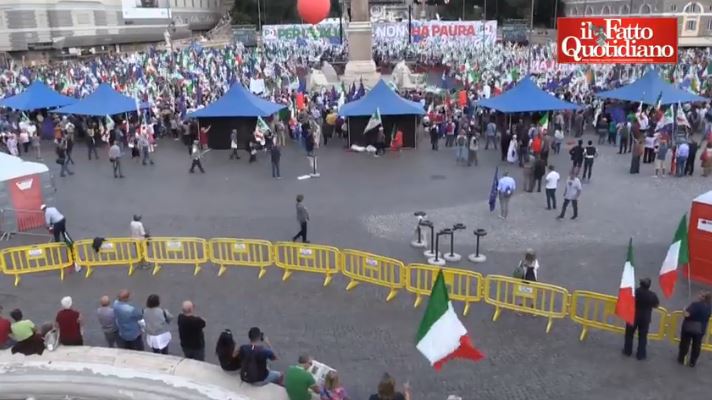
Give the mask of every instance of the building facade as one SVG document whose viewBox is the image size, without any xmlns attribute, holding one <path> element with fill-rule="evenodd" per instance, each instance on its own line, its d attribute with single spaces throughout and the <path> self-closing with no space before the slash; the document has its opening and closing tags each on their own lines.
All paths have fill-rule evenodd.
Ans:
<svg viewBox="0 0 712 400">
<path fill-rule="evenodd" d="M 192 31 L 208 30 L 214 26 L 225 12 L 231 8 L 235 0 L 27 0 L 0 0 L 0 51 L 17 52 L 36 50 L 48 51 L 78 47 L 104 46 L 125 43 L 138 43 L 164 40 L 164 32 L 169 31 L 176 37 L 187 36 Z"/>
<path fill-rule="evenodd" d="M 705 47 L 712 47 L 712 0 L 625 0 L 564 0 L 565 16 L 605 16 L 610 15 L 629 16 L 674 16 L 678 18 L 678 25 L 679 45 L 686 47 L 700 46 Z"/>
</svg>

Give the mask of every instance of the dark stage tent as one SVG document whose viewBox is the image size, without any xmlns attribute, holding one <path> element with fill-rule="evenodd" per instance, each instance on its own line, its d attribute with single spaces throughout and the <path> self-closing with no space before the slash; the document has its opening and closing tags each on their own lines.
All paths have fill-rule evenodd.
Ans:
<svg viewBox="0 0 712 400">
<path fill-rule="evenodd" d="M 284 108 L 285 106 L 265 100 L 251 93 L 239 84 L 234 84 L 222 97 L 206 107 L 188 114 L 188 118 L 197 118 L 201 126 L 210 126 L 210 131 L 208 135 L 208 146 L 213 149 L 230 149 L 230 134 L 233 128 L 238 130 L 238 147 L 244 148 L 247 142 L 252 139 L 258 117 L 269 117 Z"/>
<path fill-rule="evenodd" d="M 101 83 L 94 92 L 82 99 L 71 105 L 63 107 L 52 112 L 63 114 L 85 115 L 92 116 L 99 116 L 114 115 L 132 112 L 136 112 L 137 108 L 137 103 L 134 98 L 124 95 L 116 91 L 109 84 Z"/>
<path fill-rule="evenodd" d="M 633 102 L 641 102 L 650 105 L 656 105 L 659 98 L 662 105 L 666 105 L 679 103 L 700 102 L 708 101 L 708 99 L 693 94 L 685 90 L 679 88 L 661 79 L 658 73 L 654 69 L 650 69 L 640 78 L 631 84 L 615 89 L 598 93 L 597 96 L 601 98 L 615 99 Z"/>
<path fill-rule="evenodd" d="M 381 114 L 383 126 L 386 133 L 386 144 L 390 146 L 390 135 L 394 126 L 403 132 L 403 147 L 416 147 L 416 130 L 419 117 L 425 114 L 421 104 L 403 98 L 390 88 L 385 81 L 380 80 L 370 92 L 363 98 L 342 106 L 339 114 L 348 119 L 349 145 L 355 144 L 364 146 L 375 142 L 375 130 L 365 134 L 364 130 L 371 115 L 378 110 Z"/>
<path fill-rule="evenodd" d="M 493 109 L 505 113 L 540 112 L 544 111 L 567 110 L 576 110 L 581 108 L 578 105 L 564 101 L 549 93 L 539 88 L 536 84 L 529 76 L 525 76 L 517 85 L 500 95 L 478 101 L 477 106 Z"/>
<path fill-rule="evenodd" d="M 0 100 L 0 107 L 5 107 L 23 111 L 29 111 L 48 108 L 60 107 L 73 104 L 79 100 L 59 94 L 53 90 L 41 81 L 35 81 L 22 92 L 16 95 Z"/>
</svg>

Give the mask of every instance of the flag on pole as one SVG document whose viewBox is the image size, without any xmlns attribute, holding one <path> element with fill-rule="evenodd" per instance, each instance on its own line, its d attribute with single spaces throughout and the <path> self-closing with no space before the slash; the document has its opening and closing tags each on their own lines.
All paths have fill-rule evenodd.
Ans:
<svg viewBox="0 0 712 400">
<path fill-rule="evenodd" d="M 678 103 L 678 106 L 676 112 L 676 121 L 678 126 L 685 126 L 689 128 L 690 126 L 689 122 L 682 107 L 680 103 Z"/>
<path fill-rule="evenodd" d="M 256 128 L 262 135 L 266 135 L 270 130 L 269 125 L 261 118 L 263 117 L 258 116 Z"/>
<path fill-rule="evenodd" d="M 371 115 L 363 132 L 367 132 L 381 125 L 382 125 L 382 121 L 381 117 L 380 110 L 378 107 L 375 112 Z"/>
<path fill-rule="evenodd" d="M 658 111 L 659 111 L 661 107 L 662 103 L 662 91 L 661 91 L 658 96 L 656 100 L 655 108 L 657 112 Z"/>
<path fill-rule="evenodd" d="M 545 132 L 548 131 L 549 121 L 548 112 L 544 114 L 544 115 L 539 121 L 538 125 L 541 131 Z"/>
<path fill-rule="evenodd" d="M 436 371 L 440 370 L 445 363 L 456 358 L 468 359 L 475 362 L 484 358 L 483 354 L 477 349 L 473 345 L 466 329 L 457 316 L 449 298 L 442 270 L 439 270 L 433 286 L 426 310 L 417 333 L 416 342 L 416 348 L 425 356 Z"/>
<path fill-rule="evenodd" d="M 656 128 L 656 132 L 661 130 L 665 127 L 673 124 L 674 119 L 673 114 L 673 108 L 671 105 L 664 113 L 662 118 L 658 121 Z"/>
<path fill-rule="evenodd" d="M 672 242 L 663 261 L 659 276 L 659 280 L 660 286 L 666 298 L 671 298 L 677 278 L 677 272 L 678 268 L 683 267 L 689 262 L 688 242 L 687 231 L 687 217 L 685 213 L 679 223 Z"/>
<path fill-rule="evenodd" d="M 498 167 L 496 167 L 491 187 L 489 198 L 489 207 L 491 213 L 495 210 L 497 196 L 498 178 Z"/>
<path fill-rule="evenodd" d="M 632 238 L 631 238 L 628 245 L 627 256 L 622 275 L 615 310 L 616 315 L 630 325 L 633 325 L 635 320 L 635 284 L 634 261 Z"/>
</svg>

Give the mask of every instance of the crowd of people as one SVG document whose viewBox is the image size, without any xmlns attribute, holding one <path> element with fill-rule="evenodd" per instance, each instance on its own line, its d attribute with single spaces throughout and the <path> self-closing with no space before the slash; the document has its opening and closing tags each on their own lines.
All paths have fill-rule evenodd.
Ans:
<svg viewBox="0 0 712 400">
<path fill-rule="evenodd" d="M 159 296 L 155 294 L 148 295 L 144 308 L 134 303 L 130 291 L 125 289 L 120 291 L 113 301 L 106 295 L 100 298 L 95 313 L 92 317 L 83 315 L 75 308 L 72 297 L 64 296 L 53 321 L 37 325 L 19 309 L 10 310 L 8 319 L 3 316 L 3 309 L 0 304 L 0 349 L 27 355 L 41 355 L 46 351 L 54 351 L 56 345 L 67 346 L 80 346 L 87 345 L 83 332 L 86 326 L 94 324 L 101 328 L 104 342 L 91 344 L 136 351 L 145 351 L 147 347 L 154 353 L 179 355 L 170 349 L 174 341 L 171 333 L 173 325 L 177 325 L 179 347 L 183 357 L 204 362 L 206 356 L 205 321 L 196 311 L 196 307 L 191 300 L 183 300 L 180 313 L 176 317 L 162 304 Z M 221 332 L 215 343 L 215 355 L 221 368 L 247 384 L 258 386 L 277 384 L 283 386 L 290 400 L 312 400 L 312 393 L 322 400 L 346 400 L 350 398 L 336 371 L 327 367 L 324 373 L 314 371 L 315 360 L 308 354 L 301 354 L 294 364 L 281 373 L 271 368 L 270 362 L 278 359 L 277 353 L 269 339 L 259 327 L 253 327 L 248 330 L 246 343 L 238 346 L 231 330 L 226 329 Z M 385 373 L 378 385 L 377 392 L 371 396 L 370 400 L 411 400 L 409 383 L 404 383 L 402 392 L 397 391 L 394 378 Z"/>
</svg>

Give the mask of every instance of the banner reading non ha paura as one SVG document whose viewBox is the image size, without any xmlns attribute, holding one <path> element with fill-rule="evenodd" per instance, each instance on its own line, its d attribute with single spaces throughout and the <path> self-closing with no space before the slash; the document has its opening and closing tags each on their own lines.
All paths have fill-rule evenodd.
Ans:
<svg viewBox="0 0 712 400">
<path fill-rule="evenodd" d="M 567 17 L 558 19 L 557 28 L 557 63 L 582 64 L 672 64 L 677 62 L 678 18 L 657 17 L 625 18 L 621 17 Z"/>
</svg>

